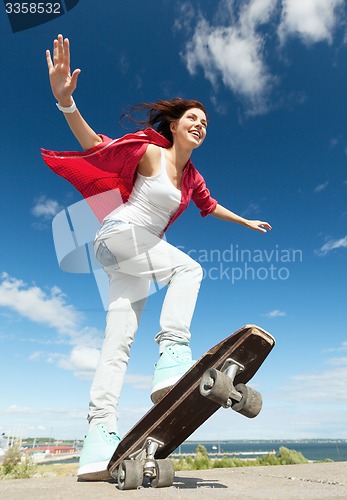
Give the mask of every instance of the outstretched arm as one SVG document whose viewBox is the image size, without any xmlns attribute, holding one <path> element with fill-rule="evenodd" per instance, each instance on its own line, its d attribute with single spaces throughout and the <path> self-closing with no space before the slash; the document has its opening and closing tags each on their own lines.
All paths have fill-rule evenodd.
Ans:
<svg viewBox="0 0 347 500">
<path fill-rule="evenodd" d="M 71 75 L 70 70 L 70 52 L 69 41 L 66 37 L 64 40 L 62 35 L 58 35 L 57 39 L 54 40 L 53 61 L 49 50 L 46 51 L 46 56 L 49 73 L 50 82 L 53 94 L 61 106 L 66 107 L 72 106 L 73 102 L 72 95 L 77 85 L 77 79 L 81 69 L 75 69 Z M 87 150 L 101 142 L 101 138 L 96 134 L 83 118 L 77 109 L 72 113 L 64 113 L 66 119 L 73 133 L 83 149 Z"/>
<path fill-rule="evenodd" d="M 242 217 L 234 213 L 229 210 L 218 204 L 217 204 L 216 208 L 211 213 L 214 217 L 231 222 L 241 224 L 249 228 L 263 232 L 267 232 L 267 230 L 271 230 L 272 228 L 268 223 L 263 221 L 257 220 L 249 220 Z"/>
</svg>

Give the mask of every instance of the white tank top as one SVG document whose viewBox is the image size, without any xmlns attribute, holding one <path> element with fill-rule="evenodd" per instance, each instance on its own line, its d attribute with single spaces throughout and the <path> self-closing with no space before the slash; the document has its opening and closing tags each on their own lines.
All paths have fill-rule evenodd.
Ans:
<svg viewBox="0 0 347 500">
<path fill-rule="evenodd" d="M 161 168 L 159 173 L 149 178 L 138 173 L 134 184 L 133 189 L 127 202 L 109 214 L 104 220 L 116 220 L 146 227 L 150 231 L 156 235 L 161 236 L 170 219 L 179 207 L 181 200 L 181 191 L 174 186 L 168 176 L 167 171 L 165 154 L 163 148 L 160 148 L 161 152 Z"/>
</svg>

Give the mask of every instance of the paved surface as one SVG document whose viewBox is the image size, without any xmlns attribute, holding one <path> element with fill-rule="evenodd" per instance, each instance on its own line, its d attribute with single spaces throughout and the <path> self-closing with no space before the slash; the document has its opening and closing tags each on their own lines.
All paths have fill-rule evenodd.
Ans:
<svg viewBox="0 0 347 500">
<path fill-rule="evenodd" d="M 347 498 L 347 462 L 281 466 L 253 467 L 177 472 L 173 486 L 165 489 L 156 489 L 149 487 L 142 487 L 138 490 L 130 491 L 122 491 L 118 490 L 115 483 L 107 482 L 101 483 L 77 482 L 75 475 L 61 478 L 51 477 L 0 481 L 0 498 L 6 500 L 56 500 L 60 499 L 69 500 L 89 500 L 121 498 L 127 500 L 149 498 L 181 499 L 208 498 L 214 500 L 230 498 L 247 499 L 320 499 Z"/>
</svg>

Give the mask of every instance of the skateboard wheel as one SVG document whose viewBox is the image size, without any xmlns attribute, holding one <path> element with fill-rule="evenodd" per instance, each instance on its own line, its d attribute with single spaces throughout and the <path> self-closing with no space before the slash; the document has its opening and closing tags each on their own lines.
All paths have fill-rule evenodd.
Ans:
<svg viewBox="0 0 347 500">
<path fill-rule="evenodd" d="M 125 460 L 121 462 L 118 468 L 118 474 L 117 478 L 118 482 L 118 488 L 121 490 L 125 490 L 136 489 L 142 485 L 143 479 L 143 467 L 141 462 L 137 460 Z"/>
<path fill-rule="evenodd" d="M 242 384 L 235 385 L 235 390 L 241 394 L 242 398 L 240 401 L 233 404 L 232 409 L 237 412 L 249 418 L 253 418 L 257 416 L 260 412 L 262 408 L 262 398 L 261 394 L 257 391 L 246 385 Z"/>
<path fill-rule="evenodd" d="M 169 487 L 173 484 L 174 478 L 175 473 L 173 464 L 170 459 L 157 459 L 156 462 L 156 475 L 151 481 L 151 486 L 155 488 Z"/>
<path fill-rule="evenodd" d="M 221 406 L 227 407 L 231 406 L 230 398 L 232 391 L 232 383 L 231 378 L 219 371 L 213 368 L 211 368 L 204 373 L 201 380 L 200 385 L 200 391 L 201 395 L 215 402 Z"/>
</svg>

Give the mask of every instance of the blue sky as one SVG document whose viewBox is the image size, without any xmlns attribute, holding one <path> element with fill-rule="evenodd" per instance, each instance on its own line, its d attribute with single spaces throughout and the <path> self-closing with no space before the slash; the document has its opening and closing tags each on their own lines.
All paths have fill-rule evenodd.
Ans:
<svg viewBox="0 0 347 500">
<path fill-rule="evenodd" d="M 119 117 L 130 104 L 180 96 L 199 99 L 207 105 L 210 121 L 205 145 L 194 153 L 192 160 L 204 176 L 212 195 L 223 205 L 244 216 L 269 221 L 274 229 L 266 235 L 208 217 L 203 219 L 193 204 L 166 234 L 167 240 L 188 252 L 204 266 L 205 274 L 192 325 L 192 349 L 195 358 L 244 324 L 256 323 L 273 334 L 278 343 L 251 384 L 264 395 L 264 411 L 253 421 L 222 409 L 193 436 L 198 439 L 347 438 L 347 340 L 346 317 L 347 243 L 347 109 L 345 95 L 347 56 L 346 8 L 344 0 L 251 0 L 240 2 L 233 0 L 101 2 L 81 0 L 71 11 L 53 21 L 13 34 L 2 4 L 0 8 L 1 65 L 2 153 L 0 324 L 1 366 L 0 432 L 37 436 L 80 438 L 85 434 L 89 389 L 103 335 L 105 313 L 93 274 L 64 273 L 58 266 L 52 235 L 52 221 L 58 212 L 80 201 L 80 195 L 64 180 L 54 175 L 41 160 L 39 147 L 66 151 L 79 148 L 55 105 L 48 81 L 44 52 L 59 32 L 71 38 L 72 68 L 82 68 L 74 101 L 95 131 L 117 138 L 126 132 L 119 124 Z M 125 433 L 150 406 L 149 394 L 152 371 L 158 355 L 154 339 L 165 289 L 149 297 L 133 349 L 120 406 L 120 432 Z"/>
</svg>

